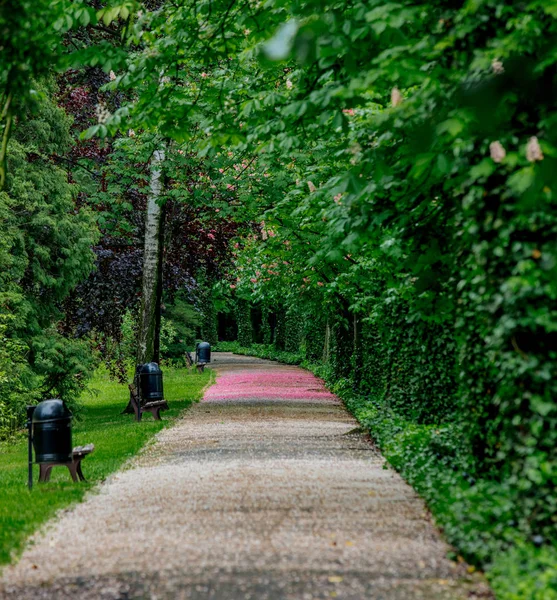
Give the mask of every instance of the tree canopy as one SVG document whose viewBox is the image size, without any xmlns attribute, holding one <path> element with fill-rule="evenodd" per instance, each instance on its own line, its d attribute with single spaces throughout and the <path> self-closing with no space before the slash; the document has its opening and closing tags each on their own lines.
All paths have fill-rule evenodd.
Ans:
<svg viewBox="0 0 557 600">
<path fill-rule="evenodd" d="M 441 461 L 464 505 L 477 495 L 501 497 L 500 503 L 486 511 L 484 536 L 466 537 L 475 517 L 467 511 L 450 538 L 480 565 L 521 544 L 549 547 L 555 539 L 557 460 L 556 350 L 557 244 L 555 206 L 557 167 L 557 56 L 555 46 L 557 3 L 553 1 L 359 1 L 210 0 L 82 2 L 20 2 L 16 11 L 0 1 L 0 137 L 0 195 L 2 287 L 1 326 L 15 371 L 0 378 L 0 416 L 16 414 L 13 397 L 24 389 L 35 399 L 52 390 L 74 398 L 95 351 L 120 362 L 137 322 L 150 166 L 163 145 L 161 205 L 165 205 L 162 303 L 169 321 L 177 321 L 166 347 L 185 349 L 182 335 L 217 340 L 217 313 L 230 319 L 243 347 L 255 340 L 320 365 L 340 391 L 344 389 L 365 422 L 389 424 L 387 437 L 403 430 L 416 438 L 420 454 Z"/>
</svg>

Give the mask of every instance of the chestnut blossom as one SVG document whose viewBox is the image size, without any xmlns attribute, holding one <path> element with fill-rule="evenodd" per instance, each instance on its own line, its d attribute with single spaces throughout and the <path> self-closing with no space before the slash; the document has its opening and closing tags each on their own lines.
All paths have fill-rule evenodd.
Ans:
<svg viewBox="0 0 557 600">
<path fill-rule="evenodd" d="M 534 162 L 543 160 L 544 156 L 542 151 L 537 136 L 532 136 L 529 140 L 527 144 L 526 151 L 526 157 L 529 162 Z"/>
<path fill-rule="evenodd" d="M 490 155 L 492 159 L 496 163 L 501 163 L 506 156 L 506 151 L 502 145 L 499 141 L 495 141 L 490 143 L 489 150 L 490 148 Z"/>
<path fill-rule="evenodd" d="M 310 192 L 312 193 L 316 191 L 317 189 L 315 185 L 314 185 L 312 181 L 308 181 L 307 184 Z"/>
<path fill-rule="evenodd" d="M 396 107 L 403 103 L 403 97 L 400 91 L 397 87 L 394 87 L 391 92 L 391 103 L 393 107 Z"/>
<path fill-rule="evenodd" d="M 111 81 L 114 81 L 116 79 L 116 75 L 112 69 L 109 74 L 109 77 Z"/>
<path fill-rule="evenodd" d="M 502 74 L 505 70 L 502 62 L 498 59 L 493 59 L 492 63 L 491 64 L 492 70 L 494 74 L 498 75 Z"/>
<path fill-rule="evenodd" d="M 105 104 L 99 103 L 95 107 L 95 114 L 97 118 L 99 125 L 107 122 L 111 115 Z"/>
<path fill-rule="evenodd" d="M 289 78 L 286 82 L 286 85 L 287 89 L 291 89 L 293 88 L 293 84 L 291 80 Z"/>
</svg>

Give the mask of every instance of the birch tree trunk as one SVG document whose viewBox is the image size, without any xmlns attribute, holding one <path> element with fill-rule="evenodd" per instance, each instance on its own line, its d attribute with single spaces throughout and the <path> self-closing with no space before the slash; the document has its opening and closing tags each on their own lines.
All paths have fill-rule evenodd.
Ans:
<svg viewBox="0 0 557 600">
<path fill-rule="evenodd" d="M 142 295 L 137 342 L 136 367 L 133 383 L 136 391 L 140 390 L 138 369 L 142 364 L 150 362 L 159 362 L 162 286 L 162 262 L 164 245 L 163 236 L 164 208 L 160 203 L 163 186 L 162 177 L 162 168 L 165 157 L 165 148 L 154 152 L 151 162 L 151 170 L 150 191 L 147 202 L 145 221 L 142 291 Z M 123 413 L 134 413 L 131 397 Z"/>
<path fill-rule="evenodd" d="M 147 362 L 158 361 L 156 353 L 160 331 L 160 307 L 162 287 L 162 253 L 163 249 L 162 236 L 163 208 L 160 203 L 160 199 L 162 191 L 162 167 L 165 157 L 165 150 L 161 149 L 154 152 L 151 162 L 151 171 L 150 192 L 147 203 L 146 215 L 143 266 L 142 297 L 138 332 L 136 366 Z"/>
</svg>

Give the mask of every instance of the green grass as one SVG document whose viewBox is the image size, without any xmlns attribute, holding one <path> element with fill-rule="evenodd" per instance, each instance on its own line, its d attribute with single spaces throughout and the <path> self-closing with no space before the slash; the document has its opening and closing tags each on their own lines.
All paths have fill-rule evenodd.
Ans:
<svg viewBox="0 0 557 600">
<path fill-rule="evenodd" d="M 92 391 L 85 392 L 82 398 L 83 409 L 78 420 L 73 423 L 73 446 L 95 443 L 95 452 L 84 460 L 83 469 L 87 482 L 75 484 L 71 481 L 68 470 L 64 467 L 54 467 L 50 483 L 35 485 L 30 493 L 27 487 L 27 440 L 23 436 L 14 443 L 0 443 L 0 565 L 8 563 L 20 554 L 28 537 L 33 533 L 58 510 L 82 499 L 86 491 L 103 481 L 129 458 L 135 455 L 155 433 L 172 423 L 182 411 L 201 398 L 203 389 L 213 380 L 213 372 L 209 370 L 201 375 L 184 369 L 166 368 L 164 372 L 165 397 L 171 409 L 162 413 L 162 421 L 154 421 L 149 413 L 143 415 L 142 423 L 135 423 L 133 415 L 120 415 L 128 399 L 127 386 L 111 381 L 106 373 L 99 371 L 89 385 Z M 34 466 L 35 483 L 38 477 L 38 466 Z"/>
</svg>

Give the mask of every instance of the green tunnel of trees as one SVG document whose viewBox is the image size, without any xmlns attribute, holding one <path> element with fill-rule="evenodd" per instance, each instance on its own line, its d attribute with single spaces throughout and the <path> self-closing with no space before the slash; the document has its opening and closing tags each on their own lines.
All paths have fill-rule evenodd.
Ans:
<svg viewBox="0 0 557 600">
<path fill-rule="evenodd" d="M 307 365 L 323 376 L 378 441 L 392 464 L 425 496 L 452 541 L 467 558 L 488 569 L 501 599 L 557 599 L 557 424 L 557 219 L 554 202 L 557 192 L 557 5 L 553 1 L 382 2 L 378 0 L 293 2 L 82 0 L 22 0 L 0 6 L 0 437 L 9 438 L 21 428 L 27 404 L 58 395 L 75 408 L 93 370 L 104 361 L 114 376 L 126 381 L 138 360 L 178 360 L 200 340 Z"/>
</svg>

